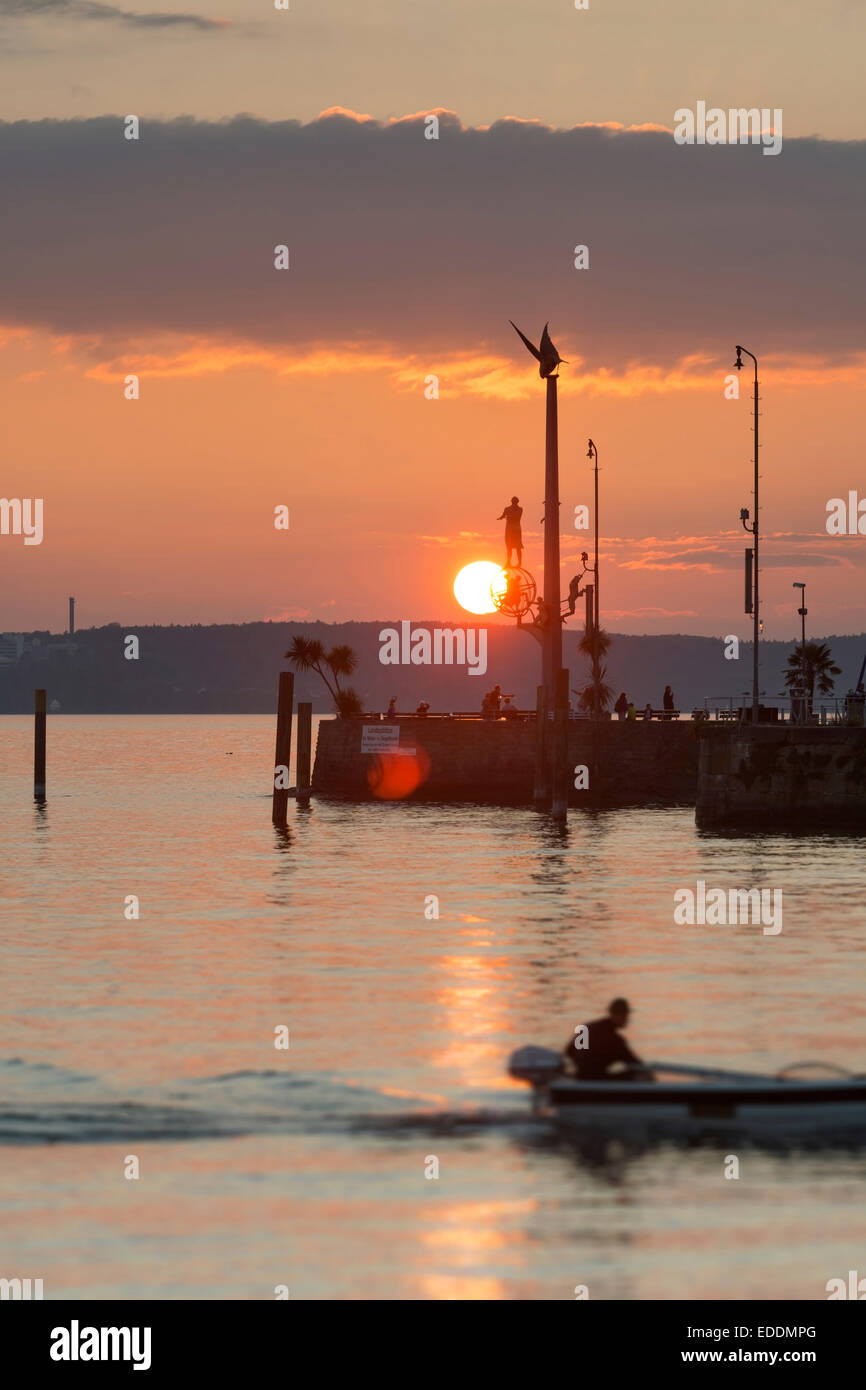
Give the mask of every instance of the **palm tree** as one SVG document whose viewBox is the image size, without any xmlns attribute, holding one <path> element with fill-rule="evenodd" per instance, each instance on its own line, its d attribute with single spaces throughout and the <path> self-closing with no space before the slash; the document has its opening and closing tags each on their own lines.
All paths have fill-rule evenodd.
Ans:
<svg viewBox="0 0 866 1390">
<path fill-rule="evenodd" d="M 804 647 L 801 643 L 789 654 L 785 676 L 786 687 L 793 691 L 805 688 L 804 692 L 808 697 L 808 711 L 811 716 L 816 686 L 819 693 L 823 695 L 831 694 L 834 687 L 834 677 L 841 674 L 841 669 L 833 662 L 830 650 L 826 643 L 807 642 Z"/>
<path fill-rule="evenodd" d="M 578 695 L 578 706 L 581 711 L 590 715 L 594 714 L 596 702 L 595 697 L 596 687 L 595 683 L 590 683 L 581 690 L 572 692 Z M 612 701 L 614 696 L 613 688 L 605 682 L 606 668 L 600 667 L 598 673 L 599 706 L 602 712 Z"/>
<path fill-rule="evenodd" d="M 358 657 L 354 650 L 346 644 L 334 646 L 324 658 L 334 676 L 339 689 L 339 676 L 350 676 L 358 668 Z"/>
<path fill-rule="evenodd" d="M 581 708 L 588 711 L 602 713 L 613 700 L 613 690 L 605 682 L 606 669 L 600 664 L 609 650 L 612 640 L 611 636 L 602 628 L 590 628 L 585 630 L 578 645 L 578 651 L 590 658 L 592 671 L 592 684 L 581 693 L 579 700 Z"/>
<path fill-rule="evenodd" d="M 289 650 L 285 653 L 285 657 L 297 671 L 315 670 L 327 687 L 339 716 L 344 718 L 362 712 L 363 704 L 357 692 L 352 687 L 341 687 L 340 678 L 350 676 L 358 667 L 358 657 L 352 648 L 344 644 L 338 645 L 326 652 L 321 641 L 298 634 L 294 636 Z M 326 673 L 326 667 L 332 679 Z"/>
</svg>

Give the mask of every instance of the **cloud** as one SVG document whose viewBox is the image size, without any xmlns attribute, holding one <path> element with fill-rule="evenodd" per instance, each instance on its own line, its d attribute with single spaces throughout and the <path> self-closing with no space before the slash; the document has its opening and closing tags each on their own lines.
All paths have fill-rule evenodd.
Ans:
<svg viewBox="0 0 866 1390">
<path fill-rule="evenodd" d="M 411 395 L 423 390 L 432 358 L 401 353 L 395 345 L 336 343 L 325 346 L 293 344 L 266 344 L 230 336 L 168 333 L 53 334 L 0 323 L 0 349 L 12 339 L 23 341 L 29 350 L 76 359 L 76 370 L 83 361 L 87 378 L 108 384 L 123 383 L 133 358 L 139 373 L 151 379 L 201 378 L 255 369 L 284 377 L 319 377 L 363 373 L 387 378 L 395 390 Z M 720 366 L 694 354 L 665 368 L 627 363 L 617 370 L 590 365 L 592 361 L 576 355 L 570 359 L 571 374 L 560 379 L 560 396 L 569 397 L 589 396 L 627 399 L 676 393 L 720 393 Z M 531 398 L 537 393 L 537 378 L 522 362 L 480 353 L 450 354 L 443 351 L 433 362 L 443 395 L 450 399 L 467 396 L 488 400 L 516 401 Z M 812 357 L 789 360 L 769 354 L 762 358 L 762 378 L 776 387 L 823 387 L 843 385 L 866 391 L 866 353 L 852 356 L 846 363 L 820 363 Z"/>
<path fill-rule="evenodd" d="M 243 115 L 224 122 L 142 120 L 140 141 L 124 140 L 122 117 L 0 124 L 0 173 L 6 202 L 0 260 L 5 324 L 89 337 L 123 355 L 129 342 L 179 338 L 215 346 L 242 342 L 299 364 L 310 354 L 381 357 L 404 387 L 451 363 L 463 391 L 499 397 L 526 393 L 537 379 L 507 319 L 537 339 L 545 319 L 568 365 L 561 374 L 563 392 L 585 390 L 589 380 L 613 393 L 664 391 L 688 377 L 718 383 L 744 333 L 764 365 L 775 358 L 821 381 L 826 366 L 860 375 L 866 349 L 866 287 L 861 248 L 866 241 L 866 143 L 786 139 L 782 155 L 767 160 L 752 146 L 678 147 L 668 132 L 582 126 L 567 131 L 510 119 L 476 130 L 442 111 L 438 140 L 425 140 L 423 115 L 384 123 L 337 111 L 310 122 L 266 122 Z M 576 244 L 590 246 L 590 270 L 573 269 Z M 274 270 L 274 247 L 290 248 L 290 270 Z"/>
<path fill-rule="evenodd" d="M 644 607 L 628 609 L 609 609 L 607 615 L 610 620 L 621 620 L 627 618 L 660 618 L 687 617 L 692 618 L 700 616 L 696 610 L 686 609 L 673 609 L 661 607 Z"/>
<path fill-rule="evenodd" d="M 716 536 L 632 537 L 605 537 L 601 560 L 622 570 L 667 572 L 688 571 L 706 574 L 721 574 L 743 570 L 744 533 L 729 531 Z M 767 532 L 762 536 L 761 569 L 859 567 L 862 563 L 857 552 L 840 547 L 830 554 L 818 548 L 824 539 L 824 533 L 795 535 L 787 531 Z M 571 545 L 570 540 L 564 543 L 564 559 L 578 543 Z M 637 615 L 638 610 L 629 610 L 629 614 Z"/>
<path fill-rule="evenodd" d="M 154 29 L 185 27 L 203 31 L 213 31 L 229 27 L 228 22 L 185 13 L 151 13 L 126 11 L 115 5 L 103 3 L 98 0 L 0 0 L 0 18 L 32 17 L 42 15 L 64 19 L 91 21 L 113 21 L 137 28 Z"/>
</svg>

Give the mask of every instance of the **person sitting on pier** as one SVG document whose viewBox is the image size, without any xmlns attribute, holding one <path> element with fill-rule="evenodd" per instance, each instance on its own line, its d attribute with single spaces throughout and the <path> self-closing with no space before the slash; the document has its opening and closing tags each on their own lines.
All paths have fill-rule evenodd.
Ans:
<svg viewBox="0 0 866 1390">
<path fill-rule="evenodd" d="M 644 713 L 644 720 L 652 720 L 653 716 L 653 711 L 651 703 L 648 702 L 645 708 Z"/>
<path fill-rule="evenodd" d="M 482 703 L 482 718 L 497 720 L 500 716 L 500 707 L 502 696 L 501 687 L 497 684 L 484 697 Z"/>
<path fill-rule="evenodd" d="M 421 717 L 426 717 L 429 710 L 429 703 L 423 700 L 419 702 L 416 711 L 416 716 Z"/>
<path fill-rule="evenodd" d="M 606 1017 L 595 1020 L 577 1030 L 564 1049 L 565 1061 L 582 1081 L 610 1080 L 648 1080 L 652 1078 L 639 1057 L 631 1050 L 619 1031 L 628 1025 L 631 1007 L 624 998 L 618 997 L 610 1003 Z M 628 1070 L 610 1073 L 610 1068 L 617 1063 L 625 1063 Z"/>
<path fill-rule="evenodd" d="M 391 718 L 397 715 L 397 701 L 396 697 L 391 697 L 387 708 L 386 717 Z"/>
</svg>

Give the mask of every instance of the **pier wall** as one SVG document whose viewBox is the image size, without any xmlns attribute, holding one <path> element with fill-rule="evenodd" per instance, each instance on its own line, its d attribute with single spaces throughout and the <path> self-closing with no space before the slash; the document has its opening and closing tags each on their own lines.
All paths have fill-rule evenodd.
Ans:
<svg viewBox="0 0 866 1390">
<path fill-rule="evenodd" d="M 364 721 L 333 719 L 320 722 L 312 787 L 317 793 L 359 800 L 376 798 L 369 781 L 384 776 L 384 792 L 426 801 L 470 801 L 530 805 L 533 795 L 536 726 L 532 720 L 526 722 L 399 718 L 400 744 L 416 754 L 379 755 L 360 752 Z M 594 729 L 591 721 L 571 721 L 568 734 L 569 768 L 583 765 L 589 768 L 589 789 L 575 790 L 573 771 L 569 777 L 570 805 L 695 804 L 699 744 L 692 721 L 602 721 L 598 727 L 598 761 L 594 756 Z M 413 788 L 413 773 L 424 778 Z"/>
<path fill-rule="evenodd" d="M 728 727 L 708 724 L 701 726 L 696 818 L 699 827 L 748 827 L 775 826 L 811 828 L 866 826 L 866 729 L 846 726 L 831 727 L 761 726 Z"/>
</svg>

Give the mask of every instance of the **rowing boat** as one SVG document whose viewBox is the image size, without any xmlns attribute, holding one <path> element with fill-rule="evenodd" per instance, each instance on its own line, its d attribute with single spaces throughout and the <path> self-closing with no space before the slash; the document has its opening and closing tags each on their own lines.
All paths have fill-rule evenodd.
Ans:
<svg viewBox="0 0 866 1390">
<path fill-rule="evenodd" d="M 798 1063 L 773 1076 L 667 1063 L 647 1063 L 654 1080 L 581 1080 L 564 1073 L 562 1056 L 546 1048 L 531 1046 L 518 1049 L 509 1060 L 509 1074 L 532 1087 L 536 1112 L 547 1112 L 562 1123 L 593 1129 L 696 1134 L 743 1132 L 763 1136 L 866 1132 L 866 1076 L 856 1076 L 822 1063 Z"/>
</svg>

